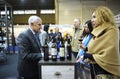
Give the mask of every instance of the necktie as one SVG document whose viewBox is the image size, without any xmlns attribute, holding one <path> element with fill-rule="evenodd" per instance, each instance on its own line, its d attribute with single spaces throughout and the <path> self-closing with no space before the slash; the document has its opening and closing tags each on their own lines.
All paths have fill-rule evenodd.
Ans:
<svg viewBox="0 0 120 79">
<path fill-rule="evenodd" d="M 35 36 L 38 43 L 40 46 L 40 43 L 39 34 L 37 33 L 36 32 Z"/>
</svg>

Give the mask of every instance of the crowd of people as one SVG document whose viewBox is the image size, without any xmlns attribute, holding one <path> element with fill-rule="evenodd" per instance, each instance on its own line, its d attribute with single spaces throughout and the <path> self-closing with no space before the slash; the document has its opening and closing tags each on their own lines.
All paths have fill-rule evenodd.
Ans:
<svg viewBox="0 0 120 79">
<path fill-rule="evenodd" d="M 42 50 L 42 46 L 44 46 L 45 42 L 46 39 L 48 43 L 54 39 L 52 38 L 56 39 L 57 48 L 57 52 L 59 52 L 60 42 L 60 38 L 64 37 L 64 41 L 66 40 L 67 36 L 72 39 L 71 40 L 72 52 L 71 52 L 76 59 L 76 63 L 78 63 L 78 68 L 80 72 L 80 79 L 84 79 L 83 74 L 83 66 L 86 66 L 90 68 L 91 79 L 120 79 L 120 62 L 119 43 L 119 31 L 115 24 L 114 17 L 114 16 L 110 9 L 106 7 L 102 6 L 97 8 L 93 11 L 91 20 L 86 21 L 85 26 L 81 26 L 81 22 L 79 18 L 75 18 L 73 21 L 73 32 L 72 30 L 73 35 L 71 35 L 68 33 L 64 36 L 61 35 L 63 34 L 59 31 L 59 27 L 57 27 L 55 28 L 55 32 L 53 32 L 53 29 L 50 29 L 50 33 L 48 32 L 49 28 L 49 24 L 45 24 L 42 31 L 41 32 L 42 26 L 42 19 L 39 17 L 34 15 L 29 17 L 28 21 L 29 27 L 26 31 L 22 32 L 18 37 L 16 43 L 19 49 L 18 56 L 19 54 L 18 63 L 18 70 L 19 76 L 18 74 L 18 79 L 39 79 L 38 70 L 39 70 L 37 66 L 39 60 L 41 60 L 42 56 L 41 52 Z"/>
</svg>

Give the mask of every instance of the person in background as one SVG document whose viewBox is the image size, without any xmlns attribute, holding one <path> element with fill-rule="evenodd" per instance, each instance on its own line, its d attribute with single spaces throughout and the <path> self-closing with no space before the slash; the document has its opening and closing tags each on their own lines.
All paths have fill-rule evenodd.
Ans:
<svg viewBox="0 0 120 79">
<path fill-rule="evenodd" d="M 46 39 L 48 43 L 49 41 L 49 34 L 48 36 L 49 25 L 47 24 L 45 24 L 43 30 L 42 32 L 41 30 L 41 33 L 39 35 L 41 46 L 44 46 L 45 45 L 45 41 Z"/>
<path fill-rule="evenodd" d="M 41 52 L 41 48 L 39 40 L 39 34 L 42 27 L 42 19 L 40 17 L 33 15 L 31 16 L 30 16 L 28 20 L 29 28 L 23 32 L 19 34 L 19 35 L 16 42 L 19 50 L 18 51 L 18 77 L 19 75 L 18 79 L 38 79 L 39 77 L 39 75 L 38 70 L 39 72 L 38 66 L 38 62 L 41 58 L 42 57 Z"/>
<path fill-rule="evenodd" d="M 86 74 L 84 67 L 85 67 L 89 68 L 89 64 L 84 61 L 79 62 L 79 57 L 83 55 L 85 55 L 83 54 L 87 52 L 86 46 L 87 47 L 88 46 L 90 39 L 91 41 L 92 36 L 91 31 L 92 33 L 93 28 L 91 20 L 88 20 L 85 24 L 82 36 L 82 38 L 79 38 L 82 40 L 79 40 L 80 44 L 80 48 L 78 54 L 76 58 L 77 58 L 78 65 L 78 69 L 81 69 L 79 70 L 80 74 L 79 72 L 80 76 L 80 79 L 87 79 L 84 77 L 87 77 Z M 92 71 L 91 74 L 93 74 Z M 91 79 L 93 79 L 92 77 Z"/>
<path fill-rule="evenodd" d="M 101 6 L 97 8 L 96 8 L 93 13 L 92 16 L 92 20 L 91 18 L 92 24 L 94 28 L 92 32 L 93 36 L 89 43 L 88 48 L 88 52 L 83 54 L 80 58 L 80 61 L 86 59 L 91 60 L 89 61 L 92 65 L 92 70 L 91 70 L 94 74 L 94 78 L 91 79 L 120 79 L 120 61 L 119 44 L 119 31 L 115 24 L 114 17 L 114 16 L 110 9 L 106 7 L 102 6 Z"/>
<path fill-rule="evenodd" d="M 70 33 L 66 32 L 67 33 L 64 33 L 63 37 L 64 41 L 67 41 L 69 38 L 71 43 L 72 39 L 72 35 L 71 37 Z"/>
<path fill-rule="evenodd" d="M 49 38 L 50 42 L 52 40 L 54 33 L 53 34 L 53 29 L 50 29 Z"/>
<path fill-rule="evenodd" d="M 72 38 L 72 43 L 71 41 L 72 49 L 72 53 L 76 59 L 79 49 L 79 47 L 78 40 L 81 35 L 83 31 L 82 25 L 81 27 L 80 24 L 80 20 L 81 19 L 78 18 L 74 19 L 74 21 L 73 25 L 74 25 L 72 33 L 73 33 Z"/>
<path fill-rule="evenodd" d="M 56 26 L 55 31 L 53 38 L 57 39 L 56 40 L 57 46 L 57 52 L 59 52 L 60 44 L 60 39 L 62 38 L 62 34 L 63 33 L 59 32 L 59 27 L 57 27 Z"/>
<path fill-rule="evenodd" d="M 68 53 L 67 48 L 68 42 L 69 39 L 70 41 L 70 45 L 71 43 L 72 37 L 69 32 L 67 32 L 63 34 L 63 38 L 65 47 L 65 53 L 67 57 Z"/>
</svg>

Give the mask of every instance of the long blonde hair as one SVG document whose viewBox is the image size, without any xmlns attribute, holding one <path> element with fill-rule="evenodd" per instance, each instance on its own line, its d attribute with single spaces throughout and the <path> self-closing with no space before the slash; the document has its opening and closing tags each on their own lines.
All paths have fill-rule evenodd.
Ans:
<svg viewBox="0 0 120 79">
<path fill-rule="evenodd" d="M 98 22 L 100 25 L 106 23 L 108 23 L 114 26 L 115 26 L 115 24 L 114 15 L 110 9 L 104 6 L 101 6 L 97 8 L 94 10 L 95 15 L 98 17 L 96 17 L 98 21 Z"/>
</svg>

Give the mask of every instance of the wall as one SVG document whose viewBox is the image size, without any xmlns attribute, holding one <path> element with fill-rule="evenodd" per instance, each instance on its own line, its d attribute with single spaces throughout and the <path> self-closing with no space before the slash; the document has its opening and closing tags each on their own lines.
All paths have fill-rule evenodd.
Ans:
<svg viewBox="0 0 120 79">
<path fill-rule="evenodd" d="M 81 19 L 81 22 L 84 23 L 88 20 L 91 19 L 91 16 L 94 9 L 99 6 L 106 6 L 110 8 L 113 12 L 115 15 L 119 13 L 120 13 L 120 0 L 56 0 L 55 4 L 56 14 L 56 18 L 55 16 L 56 20 L 56 23 L 59 24 L 72 24 L 74 18 L 76 18 L 76 17 Z"/>
<path fill-rule="evenodd" d="M 43 20 L 43 24 L 47 23 L 54 24 L 54 23 L 57 24 L 68 24 L 72 25 L 74 17 L 75 18 L 81 18 L 82 24 L 89 19 L 91 19 L 91 16 L 94 9 L 95 8 L 99 6 L 103 6 L 101 5 L 107 6 L 112 10 L 115 15 L 119 13 L 120 13 L 120 0 L 114 0 L 116 1 L 112 0 L 55 0 L 55 6 L 56 14 L 46 15 L 39 15 Z M 27 24 L 28 17 L 31 15 L 14 15 L 13 17 L 15 26 L 17 24 L 24 24 L 28 25 Z M 24 27 L 20 26 L 20 28 L 15 28 L 15 32 L 16 36 L 19 34 L 16 30 L 20 29 L 19 30 L 21 31 L 24 30 Z"/>
<path fill-rule="evenodd" d="M 82 0 L 81 2 L 82 6 L 81 9 L 82 7 L 82 21 L 83 23 L 90 19 L 91 19 L 92 12 L 93 12 L 96 7 L 101 6 L 105 6 L 106 2 L 103 0 L 88 0 L 90 1 L 86 0 Z"/>
<path fill-rule="evenodd" d="M 58 0 L 54 3 L 56 4 L 55 7 L 56 5 L 55 9 L 58 11 L 56 11 L 57 17 L 56 15 L 56 20 L 58 20 L 57 23 L 60 24 L 72 24 L 74 18 L 80 18 L 82 23 L 83 23 L 88 20 L 91 19 L 91 15 L 95 7 L 96 8 L 98 6 L 107 4 L 106 3 L 106 1 L 104 0 Z"/>
<path fill-rule="evenodd" d="M 112 10 L 115 15 L 119 14 L 120 12 L 120 0 L 107 0 L 106 3 L 107 6 Z"/>
<path fill-rule="evenodd" d="M 13 15 L 13 21 L 15 25 L 18 24 L 28 24 L 28 20 L 29 16 L 32 16 L 30 15 Z M 43 15 L 37 15 L 40 16 L 42 18 L 43 22 L 43 24 L 47 24 L 45 23 L 51 24 L 55 24 L 55 14 L 48 14 L 50 15 L 46 14 L 41 14 Z"/>
<path fill-rule="evenodd" d="M 58 8 L 57 6 L 58 10 L 57 13 L 58 11 L 58 13 L 57 19 L 58 17 L 57 21 L 58 19 L 58 24 L 72 24 L 72 20 L 75 18 L 81 18 L 81 7 L 80 0 L 58 0 Z"/>
<path fill-rule="evenodd" d="M 86 20 L 91 19 L 91 15 L 94 9 L 95 8 L 99 6 L 107 6 L 112 10 L 115 15 L 119 13 L 120 13 L 120 0 L 55 0 L 55 8 L 56 14 L 44 15 L 37 14 L 43 19 L 43 24 L 47 23 L 52 24 L 71 24 L 73 23 L 73 19 L 76 18 L 80 18 L 83 24 Z M 27 24 L 27 20 L 30 15 L 14 15 L 13 17 L 14 21 L 14 24 Z"/>
</svg>

